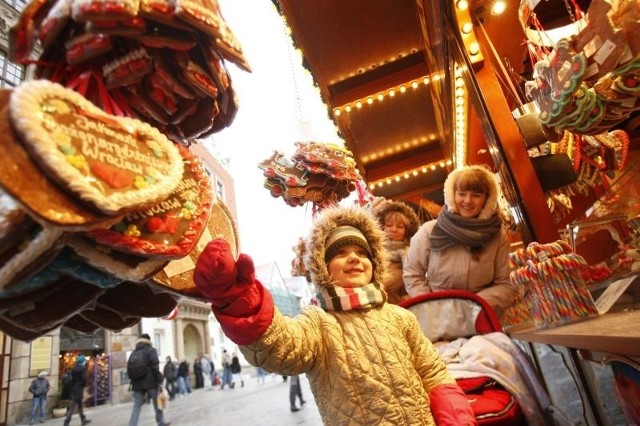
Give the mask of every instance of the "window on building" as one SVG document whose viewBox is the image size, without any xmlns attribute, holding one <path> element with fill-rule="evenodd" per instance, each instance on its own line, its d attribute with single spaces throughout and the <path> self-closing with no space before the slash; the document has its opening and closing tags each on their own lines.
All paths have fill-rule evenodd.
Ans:
<svg viewBox="0 0 640 426">
<path fill-rule="evenodd" d="M 225 200 L 224 193 L 224 185 L 221 181 L 217 180 L 216 181 L 216 193 L 218 198 L 223 201 Z"/>
<path fill-rule="evenodd" d="M 26 4 L 26 0 L 4 0 L 4 2 L 15 9 L 20 12 L 25 8 Z"/>
<path fill-rule="evenodd" d="M 154 334 L 153 341 L 153 345 L 157 352 L 159 356 L 162 356 L 162 352 L 161 343 L 162 339 L 161 338 L 161 333 L 157 330 Z"/>
<path fill-rule="evenodd" d="M 20 84 L 24 79 L 25 72 L 24 71 L 24 67 L 13 63 L 8 60 L 5 52 L 0 51 L 0 87 L 14 87 Z"/>
</svg>

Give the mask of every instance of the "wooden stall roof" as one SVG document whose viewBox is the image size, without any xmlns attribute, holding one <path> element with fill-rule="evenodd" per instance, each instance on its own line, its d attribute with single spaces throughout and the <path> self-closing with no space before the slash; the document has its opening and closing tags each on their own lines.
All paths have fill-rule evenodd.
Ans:
<svg viewBox="0 0 640 426">
<path fill-rule="evenodd" d="M 373 191 L 376 195 L 422 204 L 422 202 L 442 204 L 442 186 L 451 167 L 445 163 L 451 159 L 451 142 L 442 130 L 443 117 L 439 116 L 432 103 L 431 84 L 423 83 L 443 70 L 429 70 L 426 52 L 430 47 L 421 30 L 417 5 L 428 0 L 326 0 L 318 1 L 272 0 L 289 27 L 293 41 L 301 50 L 304 62 L 320 89 L 323 99 L 347 146 L 353 153 L 361 173 L 368 184 L 391 180 L 392 184 L 376 185 Z M 512 80 L 531 79 L 524 33 L 518 20 L 518 4 L 510 1 L 504 14 L 495 17 L 489 13 L 489 0 L 469 0 L 469 10 L 476 20 L 476 32 L 480 21 L 492 41 L 499 59 L 513 71 Z M 540 11 L 539 20 L 546 25 L 559 25 L 568 19 L 565 1 L 548 1 Z M 404 174 L 428 166 L 428 172 L 409 179 L 404 178 Z M 575 0 L 586 10 L 590 0 Z M 395 88 L 395 97 L 388 96 L 390 88 Z M 441 22 L 443 17 L 426 17 Z M 378 100 L 378 94 L 384 94 L 383 100 Z M 400 92 L 402 84 L 406 91 Z"/>
</svg>

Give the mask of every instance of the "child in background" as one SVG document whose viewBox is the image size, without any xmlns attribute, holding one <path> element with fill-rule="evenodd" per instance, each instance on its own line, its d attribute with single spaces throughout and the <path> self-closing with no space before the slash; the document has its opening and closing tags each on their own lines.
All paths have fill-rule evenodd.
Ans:
<svg viewBox="0 0 640 426">
<path fill-rule="evenodd" d="M 33 379 L 28 390 L 33 396 L 30 417 L 30 426 L 35 423 L 36 414 L 39 408 L 40 414 L 40 422 L 44 423 L 46 419 L 46 410 L 47 394 L 50 388 L 50 385 L 46 377 L 46 371 L 41 371 L 35 379 Z"/>
<path fill-rule="evenodd" d="M 371 209 L 372 213 L 377 219 L 388 238 L 385 244 L 388 256 L 387 261 L 388 274 L 383 283 L 384 289 L 388 296 L 388 303 L 397 304 L 409 297 L 404 285 L 402 276 L 403 272 L 403 261 L 409 247 L 410 238 L 418 231 L 420 223 L 417 215 L 411 207 L 403 202 L 382 199 L 374 201 Z"/>
<path fill-rule="evenodd" d="M 384 234 L 371 214 L 361 207 L 329 207 L 315 220 L 308 242 L 307 268 L 316 287 L 319 306 L 307 306 L 294 318 L 285 317 L 277 309 L 270 294 L 255 277 L 255 270 L 251 258 L 243 254 L 235 261 L 227 241 L 217 239 L 209 243 L 197 261 L 194 280 L 200 292 L 211 301 L 213 311 L 227 336 L 238 345 L 249 364 L 285 375 L 293 375 L 306 373 L 324 423 L 335 425 L 368 425 L 375 424 L 412 425 L 477 425 L 471 407 L 432 344 L 423 334 L 415 316 L 407 310 L 386 302 L 386 293 L 381 288 L 385 271 Z"/>
</svg>

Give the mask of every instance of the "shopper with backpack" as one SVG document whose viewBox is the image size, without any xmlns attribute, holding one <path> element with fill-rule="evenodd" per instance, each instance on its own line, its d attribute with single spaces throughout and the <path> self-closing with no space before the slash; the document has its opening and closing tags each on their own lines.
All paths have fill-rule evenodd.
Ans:
<svg viewBox="0 0 640 426">
<path fill-rule="evenodd" d="M 89 424 L 91 420 L 87 419 L 83 410 L 83 403 L 84 389 L 86 385 L 87 378 L 86 367 L 86 359 L 84 355 L 77 355 L 75 366 L 72 368 L 71 373 L 72 380 L 71 381 L 69 396 L 70 402 L 64 422 L 64 426 L 69 426 L 72 417 L 75 409 L 77 407 L 82 426 Z"/>
<path fill-rule="evenodd" d="M 127 373 L 131 381 L 130 388 L 133 393 L 133 400 L 134 404 L 129 423 L 129 426 L 137 426 L 142 404 L 149 398 L 152 402 L 154 407 L 157 426 L 168 426 L 171 422 L 165 422 L 163 412 L 158 406 L 158 393 L 162 386 L 163 377 L 159 369 L 159 358 L 156 350 L 152 345 L 149 334 L 142 334 L 136 343 L 136 347 L 130 356 L 127 363 Z"/>
</svg>

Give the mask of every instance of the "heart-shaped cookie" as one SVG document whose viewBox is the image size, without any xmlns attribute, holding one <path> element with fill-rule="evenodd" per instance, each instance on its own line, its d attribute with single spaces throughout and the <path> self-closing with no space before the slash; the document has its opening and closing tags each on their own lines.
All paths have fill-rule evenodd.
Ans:
<svg viewBox="0 0 640 426">
<path fill-rule="evenodd" d="M 200 254 L 208 242 L 215 238 L 220 237 L 225 239 L 229 244 L 235 258 L 238 253 L 238 236 L 236 226 L 233 217 L 225 205 L 219 199 L 218 202 L 213 204 L 210 216 L 206 228 L 196 246 L 189 255 L 181 259 L 172 261 L 161 271 L 154 276 L 149 282 L 150 284 L 157 285 L 161 291 L 166 291 L 199 299 L 205 299 L 196 288 L 193 279 L 193 271 L 197 260 Z"/>
<path fill-rule="evenodd" d="M 98 229 L 87 232 L 86 236 L 94 240 L 99 244 L 107 246 L 119 251 L 147 257 L 170 259 L 178 259 L 190 254 L 206 226 L 211 209 L 212 199 L 212 192 L 210 180 L 199 158 L 186 147 L 178 146 L 184 162 L 184 176 L 182 181 L 170 196 L 152 207 L 131 213 L 108 229 Z"/>
<path fill-rule="evenodd" d="M 79 94 L 58 84 L 43 80 L 26 81 L 15 89 L 11 95 L 9 111 L 13 127 L 34 160 L 49 178 L 72 193 L 80 200 L 109 215 L 117 215 L 146 207 L 167 197 L 178 185 L 182 178 L 183 168 L 182 159 L 175 145 L 157 129 L 136 119 L 112 116 L 102 111 Z"/>
</svg>

